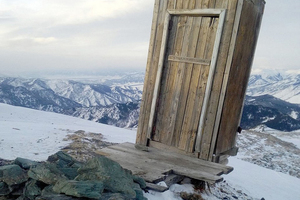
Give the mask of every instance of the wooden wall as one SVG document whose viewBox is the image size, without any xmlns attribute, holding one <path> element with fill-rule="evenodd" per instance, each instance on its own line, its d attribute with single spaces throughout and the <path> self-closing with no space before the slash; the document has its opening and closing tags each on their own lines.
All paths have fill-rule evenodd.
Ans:
<svg viewBox="0 0 300 200">
<path fill-rule="evenodd" d="M 213 77 L 213 81 L 203 128 L 195 144 L 184 148 L 188 152 L 196 152 L 198 157 L 205 160 L 211 160 L 214 153 L 220 154 L 228 150 L 234 146 L 236 133 L 238 125 L 246 87 L 250 71 L 261 18 L 263 10 L 264 0 L 155 0 L 153 19 L 146 71 L 144 87 L 139 121 L 136 140 L 136 144 L 141 145 L 148 145 L 149 142 L 147 134 L 153 96 L 162 41 L 162 35 L 164 27 L 165 14 L 167 9 L 202 9 L 207 8 L 226 9 L 227 12 L 217 60 L 216 67 Z M 193 120 L 193 116 L 184 116 L 184 120 L 188 123 Z M 191 72 L 185 79 L 191 78 L 193 72 Z M 187 138 L 196 136 L 187 136 Z"/>
<path fill-rule="evenodd" d="M 239 25 L 239 30 L 236 39 L 231 67 L 229 74 L 227 89 L 224 103 L 220 126 L 215 153 L 220 154 L 229 150 L 229 147 L 235 146 L 235 139 L 234 134 L 240 122 L 240 117 L 244 99 L 250 74 L 255 51 L 256 45 L 258 38 L 265 2 L 260 0 L 254 0 L 250 1 L 245 1 L 241 13 L 241 19 Z"/>
</svg>

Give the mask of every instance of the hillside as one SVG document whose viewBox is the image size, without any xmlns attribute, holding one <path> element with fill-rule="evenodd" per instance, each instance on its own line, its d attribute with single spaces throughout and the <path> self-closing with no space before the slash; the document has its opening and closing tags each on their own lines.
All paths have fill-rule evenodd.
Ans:
<svg viewBox="0 0 300 200">
<path fill-rule="evenodd" d="M 300 129 L 300 119 L 299 121 L 300 106 L 297 104 L 293 104 L 274 97 L 270 95 L 264 95 L 260 96 L 253 97 L 247 96 L 245 100 L 241 122 L 241 127 L 245 129 L 249 129 L 254 128 L 260 125 L 265 125 L 269 127 L 277 130 L 286 131 L 292 131 Z"/>
<path fill-rule="evenodd" d="M 268 133 L 256 135 L 258 133 L 245 131 L 237 137 L 241 153 L 236 157 L 230 158 L 229 165 L 234 166 L 235 170 L 228 175 L 224 176 L 226 182 L 222 182 L 211 187 L 210 192 L 206 191 L 202 196 L 206 199 L 225 199 L 232 200 L 237 198 L 253 200 L 262 198 L 275 200 L 290 199 L 300 196 L 300 192 L 297 187 L 300 183 L 300 179 L 296 178 L 299 174 L 299 148 L 291 143 L 300 144 L 299 140 L 298 133 L 293 133 L 296 137 L 275 131 L 269 130 Z M 103 141 L 108 143 L 131 142 L 135 142 L 135 131 L 123 129 L 59 114 L 40 111 L 19 107 L 4 104 L 0 104 L 0 132 L 1 138 L 0 145 L 1 149 L 0 154 L 0 158 L 13 159 L 18 156 L 36 160 L 44 160 L 50 155 L 61 149 L 64 149 L 76 155 L 74 151 L 79 152 L 83 149 L 91 153 L 96 150 L 93 141 L 100 142 L 99 137 L 102 133 Z M 150 200 L 180 199 L 179 194 L 181 191 L 194 192 L 192 184 L 175 184 L 166 193 L 159 193 L 152 191 L 144 195 Z M 75 138 L 85 145 L 72 150 L 71 148 Z M 291 172 L 290 168 L 298 171 Z M 276 153 L 278 149 L 282 149 L 282 151 Z M 270 166 L 264 165 L 269 163 L 272 161 Z M 296 177 L 287 175 L 288 173 Z"/>
<path fill-rule="evenodd" d="M 300 74 L 288 74 L 284 72 L 279 72 L 275 73 L 269 72 L 263 72 L 259 74 L 255 74 L 251 75 L 248 86 L 247 91 L 247 95 L 250 96 L 259 96 L 268 94 L 288 102 L 296 104 L 300 104 Z"/>
<path fill-rule="evenodd" d="M 61 77 L 42 79 L 0 77 L 0 102 L 12 105 L 59 113 L 82 118 L 101 123 L 128 128 L 136 128 L 138 123 L 139 110 L 142 93 L 143 79 L 143 73 L 127 73 L 93 77 Z M 283 75 L 284 73 L 264 73 L 257 75 L 251 75 L 247 92 L 248 96 L 246 98 L 241 121 L 241 127 L 244 129 L 250 129 L 262 125 L 282 131 L 292 131 L 300 129 L 300 104 L 295 104 L 288 102 L 292 99 L 297 99 L 299 79 L 299 75 Z"/>
</svg>

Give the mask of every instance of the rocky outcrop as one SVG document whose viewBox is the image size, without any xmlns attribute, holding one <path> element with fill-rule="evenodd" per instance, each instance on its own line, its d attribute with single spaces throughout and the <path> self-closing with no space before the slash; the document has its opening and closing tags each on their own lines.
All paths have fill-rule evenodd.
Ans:
<svg viewBox="0 0 300 200">
<path fill-rule="evenodd" d="M 0 199 L 3 200 L 15 199 L 20 200 L 61 200 L 84 199 L 90 199 L 105 200 L 109 199 L 124 200 L 145 200 L 142 189 L 146 188 L 146 183 L 142 178 L 132 175 L 131 171 L 124 169 L 117 163 L 103 156 L 93 158 L 84 163 L 79 162 L 64 152 L 61 151 L 48 158 L 47 162 L 37 162 L 21 158 L 17 158 L 12 164 L 0 166 Z"/>
</svg>

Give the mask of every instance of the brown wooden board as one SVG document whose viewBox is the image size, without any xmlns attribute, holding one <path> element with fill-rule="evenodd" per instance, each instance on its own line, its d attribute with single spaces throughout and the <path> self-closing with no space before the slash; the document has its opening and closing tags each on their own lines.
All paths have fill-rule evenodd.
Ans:
<svg viewBox="0 0 300 200">
<path fill-rule="evenodd" d="M 178 154 L 172 152 L 162 151 L 149 147 L 148 152 L 137 150 L 134 146 L 134 144 L 128 143 L 124 143 L 122 144 L 114 145 L 100 150 L 101 154 L 106 156 L 111 159 L 117 162 L 123 167 L 131 171 L 135 174 L 140 176 L 148 182 L 152 182 L 156 183 L 158 181 L 164 180 L 167 174 L 172 172 L 175 174 L 182 175 L 187 177 L 209 182 L 210 183 L 214 183 L 222 180 L 221 174 L 232 172 L 233 168 L 228 166 L 223 165 L 209 162 Z"/>
<path fill-rule="evenodd" d="M 211 142 L 213 135 L 214 128 L 220 94 L 222 84 L 223 80 L 223 74 L 226 66 L 225 64 L 227 60 L 232 31 L 234 22 L 234 18 L 236 10 L 237 0 L 227 0 L 222 2 L 222 4 L 216 4 L 222 8 L 227 7 L 226 23 L 223 32 L 217 63 L 216 70 L 214 76 L 214 80 L 213 84 L 207 112 L 206 114 L 204 128 L 202 132 L 201 142 L 198 149 L 195 150 L 199 152 L 199 158 L 206 160 L 208 160 L 211 146 Z"/>
<path fill-rule="evenodd" d="M 246 88 L 248 81 L 251 69 L 252 64 L 259 31 L 264 8 L 264 1 L 254 0 L 256 1 L 245 1 L 243 5 L 237 38 L 231 69 L 228 81 L 228 83 L 222 116 L 216 150 L 216 154 L 218 155 L 233 148 L 235 144 L 235 138 L 240 119 L 240 114 L 242 109 Z"/>
</svg>

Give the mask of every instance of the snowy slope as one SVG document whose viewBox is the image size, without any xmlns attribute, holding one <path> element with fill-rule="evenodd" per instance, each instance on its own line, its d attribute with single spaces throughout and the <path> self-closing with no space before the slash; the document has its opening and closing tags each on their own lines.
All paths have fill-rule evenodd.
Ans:
<svg viewBox="0 0 300 200">
<path fill-rule="evenodd" d="M 264 198 L 267 200 L 295 200 L 300 199 L 300 191 L 299 189 L 300 179 L 278 172 L 261 167 L 241 160 L 234 157 L 229 159 L 229 165 L 234 166 L 234 171 L 224 177 L 226 181 L 237 189 L 239 189 L 249 194 L 253 197 L 259 199 Z"/>
<path fill-rule="evenodd" d="M 252 96 L 258 96 L 267 94 L 281 99 L 287 101 L 291 103 L 300 104 L 300 74 L 288 74 L 284 72 L 273 73 L 269 72 L 264 72 L 260 74 L 254 74 L 250 76 L 250 78 L 247 90 L 247 95 Z"/>
<path fill-rule="evenodd" d="M 29 158 L 35 160 L 46 160 L 48 156 L 53 154 L 62 148 L 68 145 L 69 142 L 63 141 L 66 135 L 73 133 L 79 130 L 84 130 L 87 132 L 100 133 L 104 135 L 105 140 L 112 142 L 119 143 L 128 141 L 135 142 L 135 132 L 128 130 L 114 127 L 77 118 L 54 113 L 40 111 L 19 107 L 12 106 L 5 104 L 0 104 L 0 137 L 1 135 L 0 144 L 0 158 L 7 159 L 14 159 L 17 157 Z"/>
<path fill-rule="evenodd" d="M 20 107 L 16 107 L 4 104 L 0 104 L 0 141 L 0 158 L 10 159 L 14 159 L 19 156 L 35 160 L 45 160 L 50 155 L 67 146 L 69 142 L 63 140 L 67 134 L 71 134 L 79 130 L 83 130 L 87 132 L 99 133 L 103 134 L 106 141 L 119 143 L 120 142 L 135 142 L 135 131 L 127 130 L 101 124 L 76 118 L 58 114 L 28 109 Z M 229 164 L 236 169 L 228 175 L 224 175 L 225 182 L 220 183 L 211 188 L 211 193 L 207 193 L 201 196 L 205 199 L 226 199 L 231 200 L 238 198 L 238 199 L 259 200 L 263 197 L 268 200 L 294 200 L 300 197 L 300 191 L 298 188 L 300 184 L 300 179 L 278 172 L 255 165 L 241 160 L 237 158 L 230 158 Z M 144 195 L 150 200 L 181 200 L 178 194 L 182 191 L 193 192 L 193 188 L 191 184 L 180 185 L 176 184 L 167 191 L 163 193 L 159 193 L 151 191 Z"/>
</svg>

